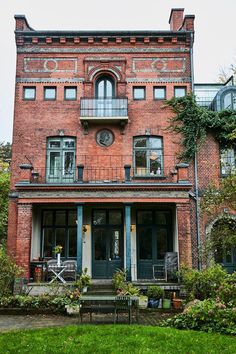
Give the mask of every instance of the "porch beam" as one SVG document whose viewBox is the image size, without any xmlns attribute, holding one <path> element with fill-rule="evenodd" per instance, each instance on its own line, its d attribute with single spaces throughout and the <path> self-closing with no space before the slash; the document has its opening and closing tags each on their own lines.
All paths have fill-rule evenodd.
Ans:
<svg viewBox="0 0 236 354">
<path fill-rule="evenodd" d="M 127 280 L 132 280 L 131 277 L 131 208 L 132 204 L 125 204 L 125 221 L 126 239 L 126 262 L 125 262 L 127 273 Z"/>
<path fill-rule="evenodd" d="M 82 245 L 83 227 L 83 209 L 84 205 L 82 204 L 77 204 L 77 271 L 78 273 L 82 273 Z"/>
</svg>

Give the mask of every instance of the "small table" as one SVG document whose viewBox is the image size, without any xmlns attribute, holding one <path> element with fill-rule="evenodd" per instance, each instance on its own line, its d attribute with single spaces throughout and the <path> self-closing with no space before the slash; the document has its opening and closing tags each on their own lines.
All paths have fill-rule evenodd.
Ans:
<svg viewBox="0 0 236 354">
<path fill-rule="evenodd" d="M 49 266 L 50 271 L 55 275 L 49 283 L 49 284 L 53 283 L 56 279 L 59 279 L 62 283 L 66 283 L 65 279 L 62 276 L 62 275 L 64 272 L 66 268 L 66 266 L 60 265 L 61 266 L 55 265 L 51 265 L 53 266 Z"/>
</svg>

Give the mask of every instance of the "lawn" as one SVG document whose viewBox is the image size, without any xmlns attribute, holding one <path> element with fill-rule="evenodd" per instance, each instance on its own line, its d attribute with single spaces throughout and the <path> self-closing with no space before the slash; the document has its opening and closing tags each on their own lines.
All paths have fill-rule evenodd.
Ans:
<svg viewBox="0 0 236 354">
<path fill-rule="evenodd" d="M 210 334 L 201 332 L 187 331 L 181 331 L 176 329 L 145 326 L 111 325 L 83 325 L 81 326 L 69 326 L 65 327 L 18 331 L 4 333 L 0 333 L 0 353 L 29 353 L 33 354 L 44 353 L 100 353 L 105 354 L 134 353 L 160 353 L 164 354 L 169 353 L 173 354 L 178 353 L 184 354 L 197 353 L 205 354 L 206 353 L 236 353 L 236 339 L 232 337 L 218 334 Z"/>
</svg>

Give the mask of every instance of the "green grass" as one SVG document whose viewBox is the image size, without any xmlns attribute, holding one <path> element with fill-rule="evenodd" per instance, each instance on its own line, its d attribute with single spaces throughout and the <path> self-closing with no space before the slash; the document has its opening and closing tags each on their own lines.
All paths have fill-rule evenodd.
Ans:
<svg viewBox="0 0 236 354">
<path fill-rule="evenodd" d="M 83 325 L 81 326 L 69 326 L 65 327 L 18 331 L 3 333 L 0 334 L 0 353 L 29 353 L 33 354 L 44 353 L 90 353 L 115 354 L 124 353 L 128 354 L 145 353 L 160 353 L 164 354 L 168 353 L 172 354 L 179 353 L 183 354 L 198 353 L 204 354 L 213 353 L 236 353 L 236 339 L 232 337 L 216 334 L 210 334 L 201 332 L 187 331 L 181 331 L 176 329 L 145 326 L 113 325 Z"/>
</svg>

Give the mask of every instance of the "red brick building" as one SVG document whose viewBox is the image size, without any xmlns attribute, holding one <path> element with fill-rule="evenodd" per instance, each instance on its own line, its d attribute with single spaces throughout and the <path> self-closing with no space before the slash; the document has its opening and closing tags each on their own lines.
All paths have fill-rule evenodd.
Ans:
<svg viewBox="0 0 236 354">
<path fill-rule="evenodd" d="M 193 89 L 192 53 L 194 34 L 194 15 L 183 15 L 184 9 L 173 9 L 169 18 L 170 31 L 40 31 L 32 29 L 24 16 L 16 15 L 16 31 L 17 59 L 11 188 L 9 221 L 8 249 L 15 254 L 17 261 L 25 270 L 25 277 L 30 278 L 30 263 L 48 260 L 54 256 L 53 250 L 56 245 L 62 245 L 62 260 L 73 259 L 77 261 L 78 271 L 86 266 L 93 278 L 110 278 L 116 268 L 126 267 L 130 280 L 153 278 L 153 264 L 161 265 L 167 253 L 171 257 L 177 256 L 178 262 L 196 266 L 198 262 L 199 223 L 196 219 L 196 207 L 195 196 L 196 188 L 194 166 L 179 163 L 177 155 L 181 148 L 179 139 L 166 129 L 171 112 L 165 105 L 165 99 L 184 95 Z M 212 141 L 214 159 L 219 166 L 219 149 L 216 142 Z M 198 177 L 205 181 L 205 169 Z M 218 169 L 215 173 L 217 179 L 219 174 Z"/>
</svg>

